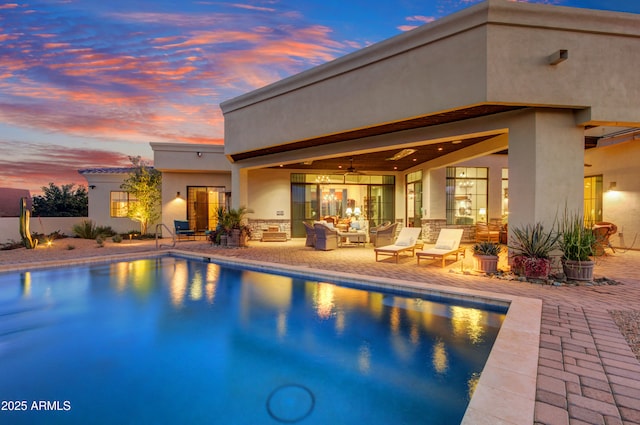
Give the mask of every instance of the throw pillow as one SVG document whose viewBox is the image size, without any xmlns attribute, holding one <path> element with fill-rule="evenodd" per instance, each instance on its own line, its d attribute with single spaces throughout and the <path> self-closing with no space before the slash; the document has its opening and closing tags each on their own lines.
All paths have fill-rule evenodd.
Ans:
<svg viewBox="0 0 640 425">
<path fill-rule="evenodd" d="M 442 241 L 436 244 L 435 248 L 437 249 L 452 250 L 455 243 L 455 241 L 453 240 L 444 240 L 446 241 Z"/>
<path fill-rule="evenodd" d="M 415 240 L 413 237 L 409 236 L 408 237 L 404 237 L 400 239 L 398 239 L 395 243 L 396 246 L 411 246 L 415 244 Z"/>
</svg>

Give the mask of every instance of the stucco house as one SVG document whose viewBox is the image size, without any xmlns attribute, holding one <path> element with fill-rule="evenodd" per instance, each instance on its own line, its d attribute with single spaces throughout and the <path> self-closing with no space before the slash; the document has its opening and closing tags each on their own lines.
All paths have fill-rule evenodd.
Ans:
<svg viewBox="0 0 640 425">
<path fill-rule="evenodd" d="M 293 236 L 302 236 L 301 222 L 354 205 L 374 224 L 391 219 L 423 227 L 423 234 L 430 238 L 439 225 L 464 226 L 479 220 L 501 219 L 508 213 L 509 227 L 538 222 L 550 225 L 563 210 L 583 211 L 596 220 L 615 221 L 628 242 L 640 229 L 638 215 L 640 184 L 636 169 L 640 128 L 640 15 L 494 0 L 490 0 L 221 104 L 225 120 L 225 153 L 232 162 L 233 205 L 249 205 L 257 218 L 289 221 Z M 606 192 L 615 181 L 616 195 Z"/>
<path fill-rule="evenodd" d="M 640 180 L 637 166 L 640 148 L 640 15 L 495 0 L 490 0 L 228 101 L 221 104 L 225 120 L 225 146 L 152 143 L 155 167 L 163 172 L 162 222 L 170 226 L 174 219 L 188 219 L 196 230 L 213 227 L 212 213 L 218 205 L 247 206 L 253 211 L 249 218 L 257 229 L 279 224 L 291 237 L 304 237 L 303 221 L 328 216 L 355 216 L 369 227 L 388 220 L 423 228 L 423 239 L 434 240 L 441 226 L 466 228 L 465 239 L 471 239 L 476 221 L 508 221 L 510 227 L 535 222 L 550 224 L 565 210 L 582 212 L 592 220 L 616 222 L 619 234 L 612 238 L 613 245 L 629 247 L 640 230 Z"/>
</svg>

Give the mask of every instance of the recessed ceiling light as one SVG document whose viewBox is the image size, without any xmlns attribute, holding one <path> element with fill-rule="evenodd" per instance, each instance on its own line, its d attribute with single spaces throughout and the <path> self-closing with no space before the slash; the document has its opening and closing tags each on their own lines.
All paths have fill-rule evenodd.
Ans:
<svg viewBox="0 0 640 425">
<path fill-rule="evenodd" d="M 414 153 L 418 150 L 415 149 L 404 149 L 391 156 L 393 157 L 386 158 L 386 160 L 391 161 L 395 161 L 401 159 Z"/>
<path fill-rule="evenodd" d="M 460 140 L 455 140 L 450 143 L 455 144 L 459 144 L 463 142 Z"/>
<path fill-rule="evenodd" d="M 413 158 L 413 162 L 416 162 L 417 160 L 417 158 Z"/>
<path fill-rule="evenodd" d="M 444 149 L 442 147 L 438 147 L 437 149 L 438 151 L 442 151 Z"/>
<path fill-rule="evenodd" d="M 394 170 L 397 170 L 399 168 L 396 166 L 394 166 Z"/>
</svg>

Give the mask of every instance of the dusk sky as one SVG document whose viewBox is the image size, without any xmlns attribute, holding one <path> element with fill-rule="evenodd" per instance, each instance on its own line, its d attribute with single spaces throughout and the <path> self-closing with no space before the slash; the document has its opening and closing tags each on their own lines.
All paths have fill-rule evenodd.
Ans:
<svg viewBox="0 0 640 425">
<path fill-rule="evenodd" d="M 0 2 L 0 182 L 0 187 L 24 188 L 39 195 L 42 186 L 87 183 L 76 171 L 84 168 L 129 166 L 128 156 L 139 155 L 151 163 L 153 154 L 148 142 L 223 143 L 223 119 L 219 106 L 221 102 L 432 21 L 479 2 L 475 0 L 272 0 L 240 2 L 155 0 L 39 0 L 20 3 Z M 640 0 L 528 0 L 535 3 L 640 13 Z"/>
</svg>

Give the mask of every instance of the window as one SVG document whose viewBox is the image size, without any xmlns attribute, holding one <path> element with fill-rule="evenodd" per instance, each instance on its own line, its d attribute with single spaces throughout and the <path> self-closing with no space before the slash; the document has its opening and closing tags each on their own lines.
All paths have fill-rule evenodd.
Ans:
<svg viewBox="0 0 640 425">
<path fill-rule="evenodd" d="M 418 171 L 407 174 L 406 178 L 406 197 L 407 201 L 406 210 L 407 215 L 406 220 L 407 225 L 413 227 L 421 227 L 422 211 L 422 171 Z"/>
<path fill-rule="evenodd" d="M 372 226 L 388 221 L 394 221 L 395 203 L 394 205 L 395 176 L 350 174 L 344 175 L 331 175 L 303 174 L 293 173 L 291 179 L 292 237 L 303 237 L 306 233 L 302 221 L 309 221 L 318 220 L 326 216 L 332 216 L 342 218 L 352 218 Z"/>
<path fill-rule="evenodd" d="M 488 168 L 484 167 L 447 167 L 446 190 L 446 206 L 447 224 L 470 225 L 474 224 L 479 221 L 486 222 L 489 213 L 487 208 L 488 180 Z"/>
<path fill-rule="evenodd" d="M 600 175 L 585 177 L 584 180 L 584 219 L 586 223 L 595 223 L 603 220 L 603 176 Z"/>
<path fill-rule="evenodd" d="M 110 194 L 110 217 L 127 217 L 130 205 L 136 202 L 137 200 L 136 198 L 125 191 L 111 191 Z"/>
</svg>

